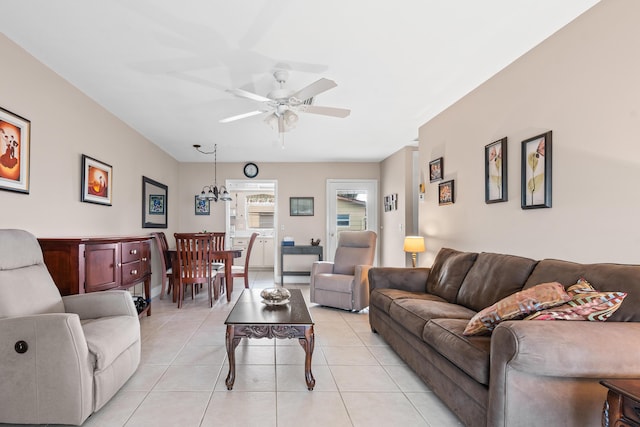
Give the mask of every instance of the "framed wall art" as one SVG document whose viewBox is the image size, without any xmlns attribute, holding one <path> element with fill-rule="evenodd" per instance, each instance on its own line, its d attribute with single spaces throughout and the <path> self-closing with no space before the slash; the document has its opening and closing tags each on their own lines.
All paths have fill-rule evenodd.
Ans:
<svg viewBox="0 0 640 427">
<path fill-rule="evenodd" d="M 314 216 L 314 197 L 290 197 L 290 216 Z"/>
<path fill-rule="evenodd" d="M 548 208 L 552 207 L 552 132 L 550 131 L 522 141 L 521 156 L 521 205 L 522 209 Z"/>
<path fill-rule="evenodd" d="M 5 190 L 19 192 L 29 194 L 30 161 L 30 121 L 7 110 L 0 108 L 0 189 Z"/>
<path fill-rule="evenodd" d="M 167 186 L 144 176 L 142 178 L 142 228 L 167 228 L 168 210 L 168 188 Z"/>
<path fill-rule="evenodd" d="M 110 206 L 112 205 L 112 193 L 113 171 L 112 166 L 83 154 L 82 156 L 81 191 L 81 202 L 100 204 Z"/>
<path fill-rule="evenodd" d="M 384 197 L 384 211 L 387 212 L 398 209 L 398 194 L 396 193 L 395 193 L 385 196 Z"/>
<path fill-rule="evenodd" d="M 506 137 L 485 146 L 485 151 L 484 155 L 485 161 L 485 203 L 491 203 L 504 202 L 508 200 L 507 181 L 507 139 Z"/>
<path fill-rule="evenodd" d="M 195 215 L 210 215 L 210 200 L 206 199 L 201 199 L 197 194 L 195 197 Z"/>
<path fill-rule="evenodd" d="M 436 159 L 429 162 L 429 172 L 430 182 L 440 181 L 443 177 L 443 158 L 441 157 Z"/>
<path fill-rule="evenodd" d="M 454 180 L 451 180 L 440 183 L 438 187 L 439 187 L 438 195 L 439 205 L 444 205 L 453 204 L 455 201 L 455 193 Z"/>
</svg>

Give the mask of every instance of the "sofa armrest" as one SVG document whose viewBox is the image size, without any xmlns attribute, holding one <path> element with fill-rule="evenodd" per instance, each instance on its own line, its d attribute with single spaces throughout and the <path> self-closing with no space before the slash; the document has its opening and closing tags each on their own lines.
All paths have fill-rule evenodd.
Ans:
<svg viewBox="0 0 640 427">
<path fill-rule="evenodd" d="M 79 318 L 76 314 L 56 313 L 6 318 L 0 319 L 0 342 L 5 343 L 0 349 L 0 411 L 0 423 L 52 424 L 80 424 L 92 412 L 93 398 L 93 366 L 84 334 Z M 20 341 L 24 341 L 28 347 L 24 353 L 18 353 L 13 346 Z"/>
<path fill-rule="evenodd" d="M 369 305 L 369 288 L 368 273 L 372 266 L 368 265 L 355 265 L 354 278 L 352 286 L 353 304 L 355 309 L 359 310 Z"/>
<path fill-rule="evenodd" d="M 548 321 L 506 321 L 494 329 L 491 340 L 490 384 L 488 402 L 487 425 L 502 427 L 522 425 L 522 420 L 535 420 L 535 425 L 561 425 L 571 427 L 598 425 L 602 415 L 602 403 L 606 398 L 607 390 L 598 383 L 605 378 L 640 377 L 640 341 L 632 338 L 640 335 L 640 323 L 630 322 Z"/>
<path fill-rule="evenodd" d="M 403 268 L 381 267 L 374 267 L 369 270 L 368 274 L 370 291 L 380 288 L 388 288 L 404 290 L 414 292 L 426 292 L 426 282 L 431 268 Z"/>
<path fill-rule="evenodd" d="M 505 367 L 518 371 L 547 376 L 577 378 L 604 378 L 640 376 L 640 340 L 629 338 L 640 336 L 640 323 L 634 322 L 547 321 L 509 321 L 501 324 L 493 331 L 491 342 L 491 374 L 498 373 Z M 616 352 L 613 358 L 611 351 Z"/>
<path fill-rule="evenodd" d="M 312 277 L 317 274 L 329 274 L 333 273 L 334 263 L 329 261 L 315 261 L 312 265 L 311 277 Z"/>
<path fill-rule="evenodd" d="M 115 290 L 113 291 L 96 292 L 83 294 L 71 295 L 63 297 L 63 301 L 66 313 L 73 313 L 78 314 L 81 320 L 113 316 L 138 316 L 131 294 L 127 291 L 121 290 Z"/>
</svg>

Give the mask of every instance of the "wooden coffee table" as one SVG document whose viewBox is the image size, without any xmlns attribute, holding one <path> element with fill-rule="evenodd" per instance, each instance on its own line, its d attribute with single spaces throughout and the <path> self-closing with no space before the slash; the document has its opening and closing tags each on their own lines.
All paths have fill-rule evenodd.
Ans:
<svg viewBox="0 0 640 427">
<path fill-rule="evenodd" d="M 311 369 L 312 355 L 314 347 L 314 324 L 300 289 L 291 289 L 290 302 L 284 305 L 269 306 L 263 303 L 260 294 L 261 290 L 245 289 L 239 298 L 226 320 L 226 345 L 229 362 L 229 372 L 225 382 L 228 390 L 232 390 L 235 379 L 235 349 L 242 338 L 273 338 L 288 339 L 297 338 L 305 353 L 305 378 L 308 390 L 313 390 L 315 382 Z"/>
</svg>

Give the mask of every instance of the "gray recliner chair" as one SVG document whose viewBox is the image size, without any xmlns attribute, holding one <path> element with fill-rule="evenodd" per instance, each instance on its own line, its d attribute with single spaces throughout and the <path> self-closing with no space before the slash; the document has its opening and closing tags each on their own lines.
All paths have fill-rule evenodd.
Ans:
<svg viewBox="0 0 640 427">
<path fill-rule="evenodd" d="M 35 237 L 24 230 L 0 230 L 0 423 L 39 424 L 82 424 L 88 416 L 106 404 L 138 368 L 141 352 L 140 326 L 137 312 L 130 293 L 126 291 L 107 291 L 62 297 L 44 263 L 41 249 Z"/>
<path fill-rule="evenodd" d="M 323 261 L 317 261 L 313 263 L 310 282 L 310 298 L 311 302 L 342 309 L 359 311 L 369 306 L 369 294 L 368 271 L 372 267 L 375 255 L 377 235 L 374 231 L 344 231 L 340 233 L 338 244 L 333 262 Z"/>
</svg>

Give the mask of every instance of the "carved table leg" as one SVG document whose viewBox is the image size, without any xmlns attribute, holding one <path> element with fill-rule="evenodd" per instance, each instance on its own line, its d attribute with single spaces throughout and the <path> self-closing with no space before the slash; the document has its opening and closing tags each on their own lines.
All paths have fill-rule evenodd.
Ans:
<svg viewBox="0 0 640 427">
<path fill-rule="evenodd" d="M 312 359 L 312 355 L 314 348 L 314 332 L 313 325 L 304 328 L 304 338 L 299 338 L 299 342 L 305 351 L 305 379 L 307 384 L 308 390 L 312 391 L 315 385 L 315 380 L 312 373 L 311 369 Z"/>
<path fill-rule="evenodd" d="M 226 346 L 229 363 L 229 372 L 225 382 L 228 390 L 232 390 L 234 384 L 235 378 L 235 350 L 239 343 L 242 337 L 235 337 L 235 329 L 234 325 L 227 325 L 226 336 Z"/>
</svg>

